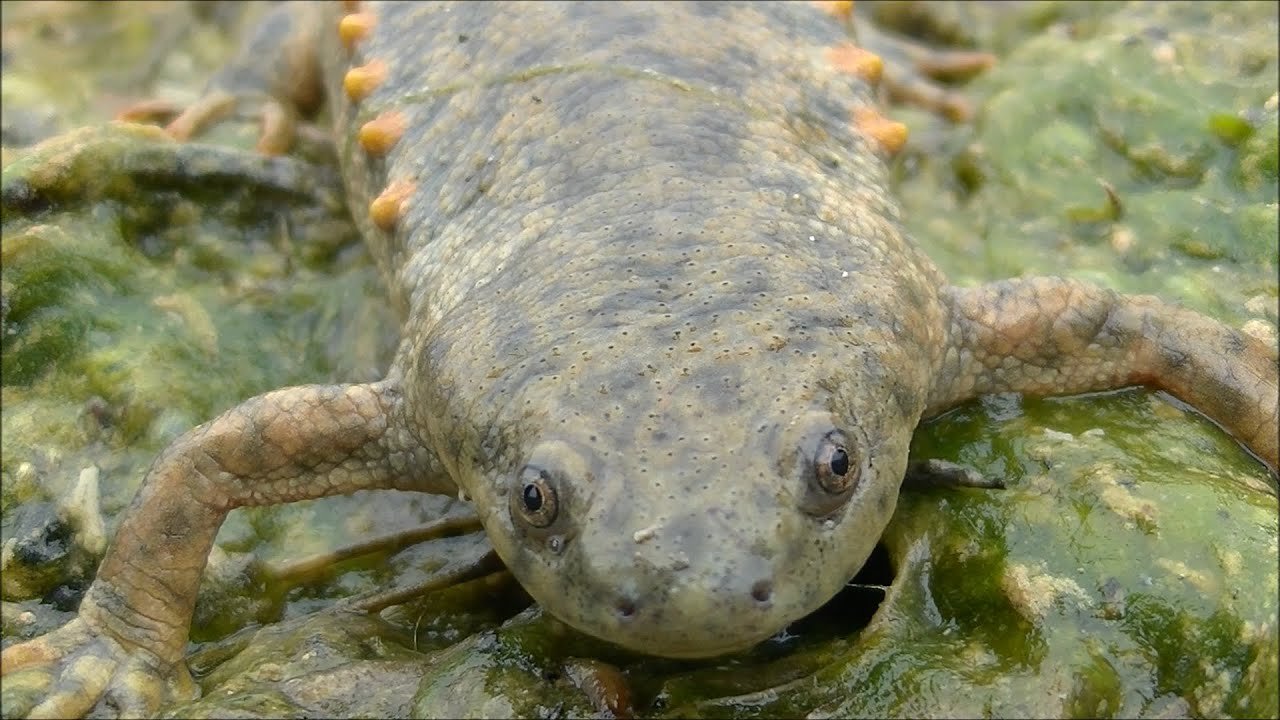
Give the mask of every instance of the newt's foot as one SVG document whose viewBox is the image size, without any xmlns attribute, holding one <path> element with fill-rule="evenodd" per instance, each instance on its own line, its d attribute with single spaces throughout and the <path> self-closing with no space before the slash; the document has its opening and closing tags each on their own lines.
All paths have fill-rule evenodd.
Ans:
<svg viewBox="0 0 1280 720">
<path fill-rule="evenodd" d="M 269 97 L 238 96 L 224 90 L 215 90 L 207 94 L 188 107 L 182 108 L 164 101 L 149 100 L 136 103 L 117 115 L 117 120 L 153 124 L 163 124 L 166 132 L 177 141 L 185 142 L 197 137 L 218 123 L 234 116 L 248 121 L 256 120 L 260 126 L 256 150 L 264 155 L 273 156 L 283 155 L 290 150 L 299 133 L 299 123 L 296 114 L 279 101 Z"/>
<path fill-rule="evenodd" d="M 963 82 L 993 66 L 997 60 L 993 54 L 979 51 L 937 49 L 878 30 L 873 22 L 860 18 L 855 27 L 858 43 L 881 58 L 884 65 L 882 85 L 891 101 L 918 106 L 955 122 L 968 122 L 975 112 L 972 103 L 961 93 L 948 88 L 944 83 Z"/>
<path fill-rule="evenodd" d="M 184 664 L 170 665 L 139 648 L 131 648 L 94 628 L 79 616 L 59 629 L 35 639 L 9 647 L 0 654 L 0 673 L 4 678 L 0 704 L 4 718 L 58 718 L 81 717 L 101 705 L 107 714 L 122 717 L 153 716 L 164 706 L 196 697 L 199 691 Z"/>
<path fill-rule="evenodd" d="M 988 478 L 969 467 L 938 459 L 929 459 L 910 462 L 908 466 L 903 483 L 904 488 L 912 490 L 921 490 L 935 488 L 956 488 L 1005 489 L 1005 483 L 1000 478 Z"/>
</svg>

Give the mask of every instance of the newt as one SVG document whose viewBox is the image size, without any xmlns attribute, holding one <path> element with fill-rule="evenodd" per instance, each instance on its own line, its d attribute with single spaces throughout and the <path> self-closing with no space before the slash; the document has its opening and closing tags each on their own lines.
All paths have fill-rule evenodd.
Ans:
<svg viewBox="0 0 1280 720">
<path fill-rule="evenodd" d="M 198 693 L 183 660 L 200 575 L 218 528 L 230 510 L 385 487 L 470 497 L 499 556 L 539 605 L 570 626 L 638 652 L 677 658 L 711 657 L 751 647 L 825 603 L 861 568 L 894 512 L 914 430 L 922 420 L 986 393 L 1072 394 L 1141 384 L 1164 389 L 1216 421 L 1274 473 L 1277 466 L 1277 352 L 1263 340 L 1148 296 L 1128 296 L 1071 279 L 1031 278 L 956 288 L 906 236 L 887 180 L 886 159 L 905 140 L 905 129 L 875 110 L 876 60 L 850 42 L 839 20 L 812 4 L 626 3 L 439 4 L 361 2 L 344 11 L 338 4 L 283 6 L 248 46 L 245 64 L 216 82 L 209 102 L 170 129 L 191 136 L 230 99 L 265 89 L 263 151 L 277 151 L 292 112 L 328 98 L 350 206 L 402 319 L 401 342 L 384 379 L 374 383 L 289 387 L 250 399 L 184 435 L 156 458 L 72 622 L 45 636 L 5 649 L 2 672 L 43 674 L 47 696 L 13 712 L 39 717 L 85 714 L 101 704 L 122 714 L 145 714 Z"/>
</svg>

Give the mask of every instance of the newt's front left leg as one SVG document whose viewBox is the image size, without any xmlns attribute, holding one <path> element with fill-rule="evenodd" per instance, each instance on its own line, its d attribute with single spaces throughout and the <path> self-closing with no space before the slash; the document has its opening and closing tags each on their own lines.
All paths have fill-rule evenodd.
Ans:
<svg viewBox="0 0 1280 720">
<path fill-rule="evenodd" d="M 198 587 L 210 548 L 227 513 L 236 507 L 269 505 L 380 488 L 449 493 L 453 488 L 434 454 L 418 444 L 408 425 L 398 382 L 387 380 L 372 384 L 293 387 L 255 397 L 186 434 L 157 457 L 124 518 L 74 621 L 47 635 L 8 648 L 0 655 L 4 716 L 63 717 L 82 716 L 101 701 L 126 716 L 151 715 L 168 702 L 193 697 L 198 692 L 183 662 Z"/>
<path fill-rule="evenodd" d="M 1055 278 L 1032 278 L 988 284 L 974 289 L 949 288 L 951 315 L 947 352 L 938 370 L 927 414 L 935 413 L 963 400 L 988 393 L 1017 392 L 1039 395 L 1073 394 L 1136 385 L 1152 386 L 1171 393 L 1218 423 L 1258 457 L 1275 473 L 1280 463 L 1278 424 L 1280 397 L 1280 371 L 1276 349 L 1265 342 L 1195 312 L 1168 305 L 1151 296 L 1128 296 L 1077 281 Z"/>
</svg>

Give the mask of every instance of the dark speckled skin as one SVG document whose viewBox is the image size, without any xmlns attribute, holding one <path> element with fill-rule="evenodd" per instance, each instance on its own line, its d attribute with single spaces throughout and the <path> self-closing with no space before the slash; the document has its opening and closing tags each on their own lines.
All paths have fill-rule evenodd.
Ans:
<svg viewBox="0 0 1280 720">
<path fill-rule="evenodd" d="M 811 4 L 672 3 L 364 4 L 372 29 L 349 50 L 337 41 L 339 4 L 288 6 L 320 27 L 321 53 L 351 205 L 404 320 L 401 346 L 385 380 L 369 384 L 286 388 L 250 399 L 180 438 L 155 460 L 75 618 L 55 632 L 3 651 L 3 672 L 23 676 L 16 714 L 63 716 L 87 712 L 102 698 L 124 712 L 144 714 L 195 692 L 182 662 L 201 570 L 223 518 L 231 509 L 387 487 L 470 495 L 501 558 L 545 609 L 577 628 L 644 653 L 678 657 L 710 656 L 750 647 L 824 603 L 860 569 L 893 513 L 913 431 L 922 417 L 986 392 L 1073 393 L 1143 383 L 1170 391 L 1216 420 L 1274 470 L 1278 459 L 1276 347 L 1192 312 L 1066 280 L 1044 277 L 954 289 L 902 233 L 876 143 L 857 131 L 873 97 L 861 80 L 830 65 L 826 51 L 848 40 L 838 23 Z M 361 127 L 397 111 L 406 130 L 383 156 L 369 152 L 358 138 Z M 387 78 L 353 105 L 342 87 L 347 68 L 385 62 Z M 413 187 L 399 214 L 374 213 L 370 203 L 388 187 Z M 230 79 L 260 77 L 272 61 L 251 53 L 241 59 L 254 68 Z M 291 57 L 301 45 L 283 37 L 276 45 Z"/>
<path fill-rule="evenodd" d="M 852 108 L 872 104 L 868 86 L 829 67 L 820 51 L 848 39 L 833 18 L 810 6 L 715 4 L 540 4 L 487 9 L 426 4 L 367 6 L 378 22 L 351 62 L 387 61 L 389 79 L 357 107 L 342 105 L 339 122 L 355 127 L 392 107 L 408 114 L 408 130 L 386 159 L 370 161 L 349 132 L 342 154 L 351 167 L 353 207 L 360 208 L 390 180 L 409 179 L 418 185 L 394 238 L 369 227 L 409 319 L 399 363 L 424 445 L 441 449 L 457 481 L 474 498 L 499 553 L 539 602 L 574 626 L 642 650 L 668 655 L 712 654 L 760 641 L 827 600 L 862 565 L 893 511 L 911 433 L 925 406 L 928 371 L 942 338 L 941 275 L 902 237 L 879 158 L 849 122 Z M 808 459 L 823 435 L 837 428 L 854 439 L 862 481 L 845 509 L 832 518 L 815 517 L 799 507 L 815 489 Z M 533 532 L 512 520 L 507 495 L 522 464 L 543 457 L 576 470 L 562 482 L 560 518 L 550 531 Z M 762 602 L 750 590 L 762 581 L 773 589 Z M 564 539 L 560 553 L 547 550 L 549 535 Z M 405 29 L 432 42 L 405 43 Z M 646 527 L 656 531 L 646 543 L 633 540 Z"/>
</svg>

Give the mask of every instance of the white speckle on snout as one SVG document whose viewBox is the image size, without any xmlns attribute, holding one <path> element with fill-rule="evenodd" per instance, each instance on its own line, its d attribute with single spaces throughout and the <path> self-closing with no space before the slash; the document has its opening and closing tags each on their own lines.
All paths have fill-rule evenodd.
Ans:
<svg viewBox="0 0 1280 720">
<path fill-rule="evenodd" d="M 842 278 L 846 278 L 850 275 L 848 271 L 842 271 L 841 276 Z"/>
<path fill-rule="evenodd" d="M 636 544 L 641 544 L 653 538 L 656 534 L 661 525 L 655 524 L 639 530 L 633 534 L 633 539 Z"/>
<path fill-rule="evenodd" d="M 836 525 L 834 519 L 828 518 L 823 523 L 824 530 L 831 531 L 835 529 Z"/>
</svg>

